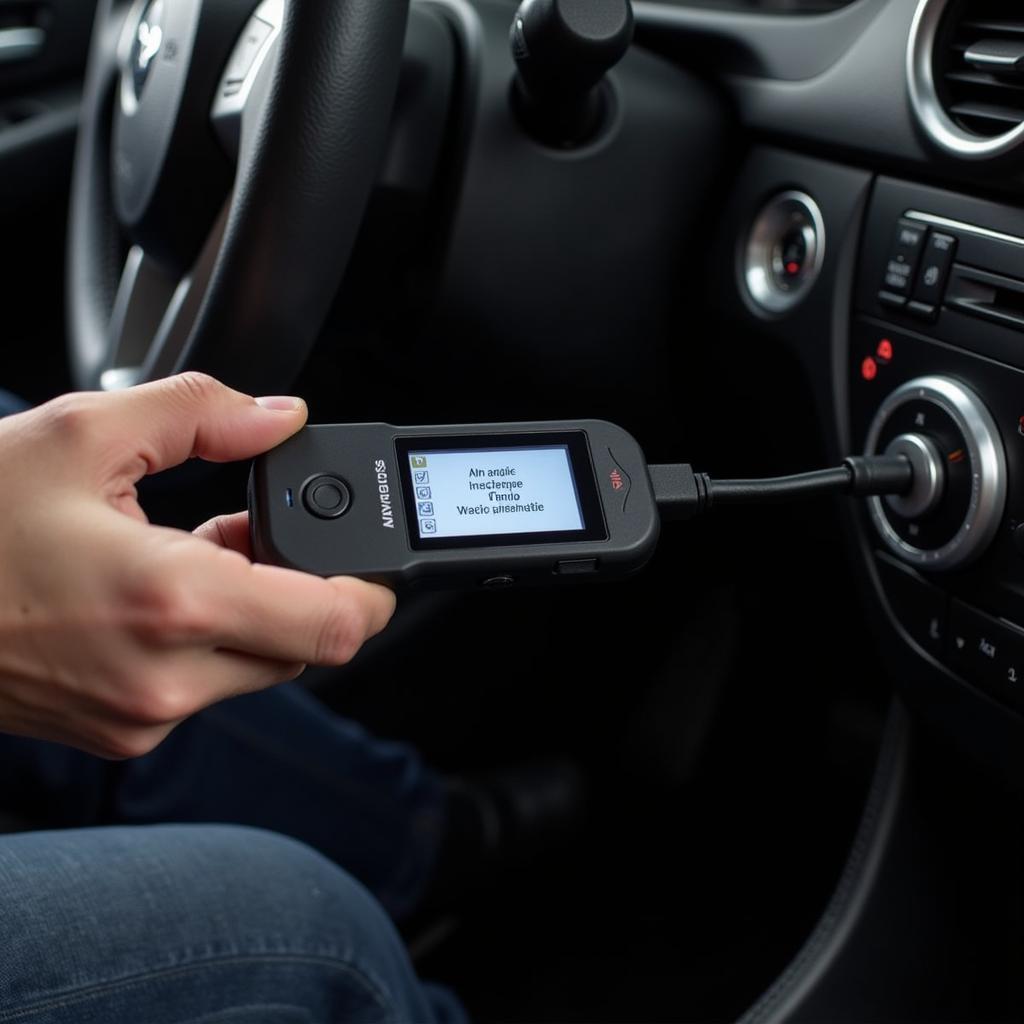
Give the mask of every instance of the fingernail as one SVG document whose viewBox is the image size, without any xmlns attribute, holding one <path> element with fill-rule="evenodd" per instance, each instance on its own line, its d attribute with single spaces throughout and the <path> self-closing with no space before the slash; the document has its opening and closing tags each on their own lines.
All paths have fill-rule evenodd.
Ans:
<svg viewBox="0 0 1024 1024">
<path fill-rule="evenodd" d="M 300 408 L 302 404 L 302 399 L 291 396 L 268 396 L 266 397 L 259 397 L 255 399 L 256 404 L 265 409 L 275 411 L 294 411 Z"/>
</svg>

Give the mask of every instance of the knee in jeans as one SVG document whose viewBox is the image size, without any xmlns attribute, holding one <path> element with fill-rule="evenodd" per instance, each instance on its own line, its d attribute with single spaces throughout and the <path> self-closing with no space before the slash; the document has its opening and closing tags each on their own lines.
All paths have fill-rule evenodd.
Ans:
<svg viewBox="0 0 1024 1024">
<path fill-rule="evenodd" d="M 44 949 L 48 928 L 36 928 L 34 904 L 49 906 L 81 937 L 71 961 L 72 974 L 91 975 L 106 962 L 119 964 L 127 971 L 178 965 L 211 958 L 252 955 L 319 956 L 337 958 L 376 973 L 376 963 L 387 969 L 401 957 L 402 945 L 385 913 L 359 883 L 314 850 L 284 836 L 240 826 L 184 826 L 98 829 L 67 833 L 32 833 L 7 838 L 0 853 L 0 865 L 14 888 L 4 899 L 7 913 L 0 929 L 36 933 L 42 946 L 34 953 L 31 939 L 15 947 L 29 961 Z M 23 892 L 33 895 L 29 903 L 19 898 Z"/>
<path fill-rule="evenodd" d="M 363 886 L 331 861 L 302 843 L 279 834 L 251 828 L 228 826 L 202 827 L 205 860 L 219 868 L 210 878 L 214 892 L 203 895 L 203 899 L 227 898 L 236 901 L 237 921 L 251 929 L 289 937 L 289 945 L 332 950 L 344 957 L 351 952 L 399 943 L 390 919 Z"/>
<path fill-rule="evenodd" d="M 170 983 L 179 1000 L 191 978 L 190 1001 L 233 1005 L 233 991 L 207 991 L 203 978 L 236 979 L 240 999 L 254 997 L 257 978 L 264 994 L 277 992 L 283 978 L 306 978 L 304 993 L 315 980 L 316 998 L 344 1008 L 353 1019 L 425 1019 L 429 1017 L 402 944 L 385 913 L 361 885 L 328 860 L 303 844 L 276 834 L 233 826 L 158 826 L 15 835 L 0 842 L 0 877 L 11 889 L 0 893 L 6 912 L 0 923 L 0 944 L 5 950 L 6 998 L 12 1006 L 37 1007 L 56 998 L 65 1001 L 143 997 Z"/>
</svg>

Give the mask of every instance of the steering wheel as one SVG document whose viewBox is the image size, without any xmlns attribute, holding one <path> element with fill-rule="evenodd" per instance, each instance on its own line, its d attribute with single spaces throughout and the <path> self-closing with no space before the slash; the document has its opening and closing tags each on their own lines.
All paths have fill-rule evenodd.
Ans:
<svg viewBox="0 0 1024 1024">
<path fill-rule="evenodd" d="M 253 0 L 99 0 L 90 54 L 72 188 L 68 251 L 68 300 L 71 364 L 76 385 L 82 389 L 114 389 L 188 369 L 202 370 L 250 393 L 276 393 L 294 382 L 313 345 L 347 265 L 385 144 L 399 73 L 409 0 L 265 0 L 257 8 Z"/>
</svg>

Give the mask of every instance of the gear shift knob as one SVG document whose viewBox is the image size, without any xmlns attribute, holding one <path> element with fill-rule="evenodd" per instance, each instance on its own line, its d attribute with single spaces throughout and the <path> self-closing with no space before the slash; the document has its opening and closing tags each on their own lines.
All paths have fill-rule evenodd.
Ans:
<svg viewBox="0 0 1024 1024">
<path fill-rule="evenodd" d="M 511 47 L 518 71 L 513 95 L 517 111 L 528 132 L 547 144 L 566 147 L 586 142 L 599 128 L 606 109 L 606 99 L 600 86 L 607 72 L 621 60 L 633 39 L 634 21 L 631 0 L 524 0 L 516 13 L 511 30 Z"/>
</svg>

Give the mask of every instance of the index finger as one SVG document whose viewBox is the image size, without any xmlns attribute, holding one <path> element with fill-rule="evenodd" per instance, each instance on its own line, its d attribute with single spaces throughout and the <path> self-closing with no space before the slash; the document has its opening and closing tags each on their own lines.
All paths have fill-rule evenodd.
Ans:
<svg viewBox="0 0 1024 1024">
<path fill-rule="evenodd" d="M 242 554 L 187 535 L 187 552 L 179 549 L 174 557 L 175 572 L 187 579 L 187 602 L 191 610 L 185 633 L 198 642 L 276 660 L 323 665 L 347 664 L 365 641 L 385 628 L 395 609 L 395 595 L 385 587 L 348 577 L 325 579 L 285 568 L 250 563 Z"/>
</svg>

